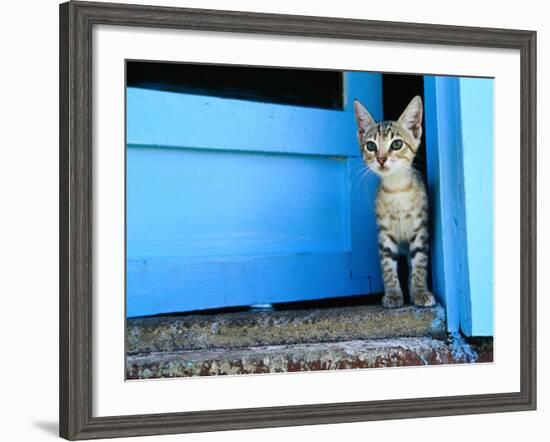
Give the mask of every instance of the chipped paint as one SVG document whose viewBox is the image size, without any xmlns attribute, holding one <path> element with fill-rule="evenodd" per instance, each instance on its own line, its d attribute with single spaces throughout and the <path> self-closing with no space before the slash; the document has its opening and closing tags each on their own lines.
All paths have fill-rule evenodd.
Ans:
<svg viewBox="0 0 550 442">
<path fill-rule="evenodd" d="M 471 362 L 475 362 L 478 358 L 477 353 L 459 333 L 453 333 L 448 336 L 447 342 L 454 358 L 463 358 Z"/>
<path fill-rule="evenodd" d="M 267 346 L 238 349 L 214 349 L 159 353 L 128 356 L 126 366 L 128 379 L 134 379 L 249 374 L 347 369 L 459 364 L 476 362 L 476 352 L 462 339 L 443 340 L 426 337 L 411 338 L 360 340 L 332 343 L 325 343 Z"/>
</svg>

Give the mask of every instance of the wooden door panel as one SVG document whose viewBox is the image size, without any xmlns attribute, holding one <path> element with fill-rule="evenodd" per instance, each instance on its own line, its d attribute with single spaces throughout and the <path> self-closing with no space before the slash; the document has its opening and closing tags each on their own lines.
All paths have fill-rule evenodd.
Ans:
<svg viewBox="0 0 550 442">
<path fill-rule="evenodd" d="M 319 156 L 221 152 L 192 150 L 158 150 L 129 147 L 127 158 L 127 219 L 128 259 L 171 258 L 177 257 L 186 258 L 321 252 L 350 250 L 349 235 L 347 169 L 345 160 Z"/>
<path fill-rule="evenodd" d="M 187 259 L 181 258 L 137 260 L 127 260 L 127 316 L 129 317 L 224 307 L 318 299 L 348 295 L 371 293 L 370 278 L 365 278 L 353 280 L 350 275 L 351 252 L 316 252 L 281 255 L 226 257 L 203 259 Z"/>
<path fill-rule="evenodd" d="M 372 177 L 362 178 L 354 117 L 348 98 L 344 110 L 327 110 L 128 88 L 127 93 L 126 217 L 127 221 L 127 316 L 134 316 L 266 303 L 285 302 L 372 293 L 381 290 L 374 216 L 372 206 L 376 182 Z M 347 93 L 357 96 L 381 87 L 379 75 L 354 73 L 348 80 Z M 374 114 L 381 114 L 380 90 L 364 99 Z"/>
</svg>

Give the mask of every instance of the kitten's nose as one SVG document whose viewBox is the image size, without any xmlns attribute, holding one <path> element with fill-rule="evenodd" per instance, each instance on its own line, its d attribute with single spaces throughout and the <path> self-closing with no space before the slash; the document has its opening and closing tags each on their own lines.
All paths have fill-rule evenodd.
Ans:
<svg viewBox="0 0 550 442">
<path fill-rule="evenodd" d="M 380 156 L 376 158 L 378 159 L 377 160 L 381 166 L 385 166 L 384 165 L 387 160 L 387 157 L 385 156 Z"/>
</svg>

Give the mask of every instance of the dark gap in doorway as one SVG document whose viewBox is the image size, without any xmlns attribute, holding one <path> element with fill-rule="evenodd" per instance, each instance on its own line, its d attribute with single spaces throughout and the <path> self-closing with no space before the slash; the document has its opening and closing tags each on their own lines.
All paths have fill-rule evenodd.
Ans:
<svg viewBox="0 0 550 442">
<path fill-rule="evenodd" d="M 424 75 L 396 74 L 383 74 L 382 79 L 383 110 L 385 120 L 397 120 L 403 112 L 412 99 L 418 94 L 421 98 L 425 107 L 424 92 Z M 425 128 L 425 108 L 422 124 L 423 128 L 420 148 L 414 160 L 413 167 L 420 172 L 427 186 L 427 166 Z M 401 256 L 398 262 L 399 277 L 401 286 L 405 296 L 405 302 L 410 303 L 409 285 L 408 283 L 409 273 L 408 260 Z M 432 277 L 431 266 L 428 266 L 428 277 L 429 285 L 431 286 Z M 430 228 L 430 233 L 434 230 Z"/>
<path fill-rule="evenodd" d="M 148 61 L 127 61 L 126 71 L 127 87 L 132 87 L 245 100 L 331 109 L 343 109 L 343 73 L 339 71 L 287 68 L 259 67 L 232 65 L 156 62 Z"/>
</svg>

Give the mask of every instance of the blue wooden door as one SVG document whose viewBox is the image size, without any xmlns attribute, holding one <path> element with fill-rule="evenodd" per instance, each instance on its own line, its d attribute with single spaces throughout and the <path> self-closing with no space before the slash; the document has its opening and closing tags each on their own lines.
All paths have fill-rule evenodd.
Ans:
<svg viewBox="0 0 550 442">
<path fill-rule="evenodd" d="M 354 97 L 362 100 L 377 119 L 382 113 L 380 74 L 344 73 L 344 110 L 328 110 L 135 88 L 127 88 L 126 204 L 127 300 L 127 317 L 205 309 L 374 293 L 382 291 L 372 202 L 376 184 L 373 177 L 363 175 L 357 142 L 352 105 Z"/>
</svg>

